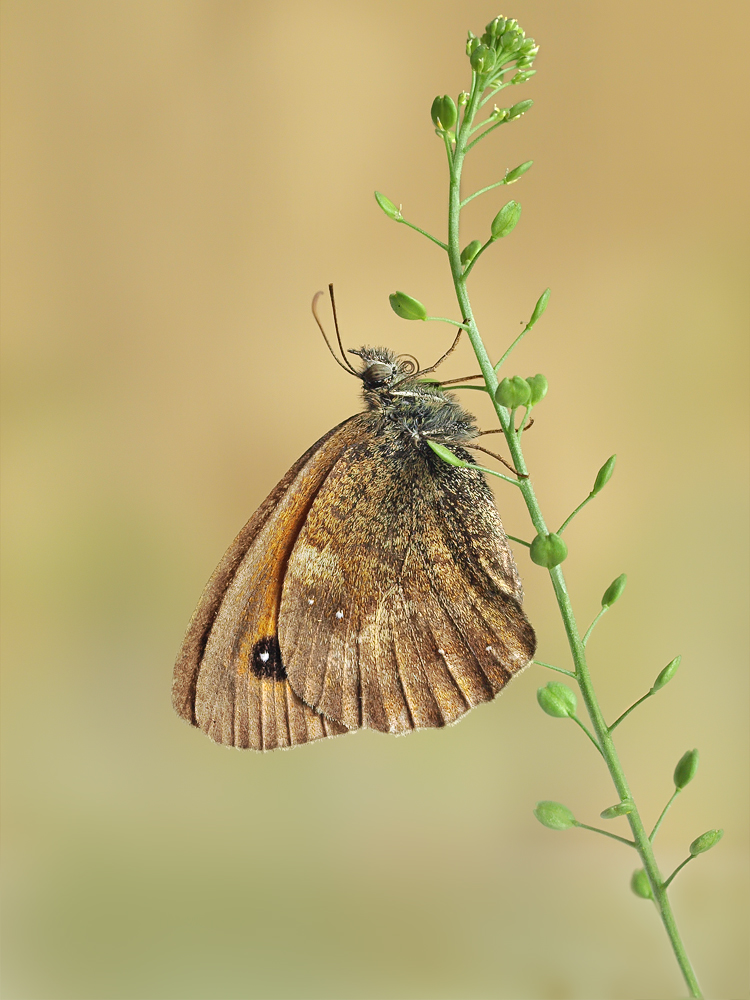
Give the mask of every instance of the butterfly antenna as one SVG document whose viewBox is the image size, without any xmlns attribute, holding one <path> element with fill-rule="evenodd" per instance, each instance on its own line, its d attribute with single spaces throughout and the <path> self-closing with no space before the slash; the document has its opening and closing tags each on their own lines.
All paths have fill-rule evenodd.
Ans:
<svg viewBox="0 0 750 1000">
<path fill-rule="evenodd" d="M 342 358 L 351 372 L 359 377 L 359 372 L 351 365 L 346 356 L 341 339 L 337 317 L 337 313 L 334 294 L 333 284 L 329 282 L 329 293 L 332 309 L 337 339 Z"/>
<path fill-rule="evenodd" d="M 319 298 L 325 293 L 318 291 L 315 295 L 312 301 L 312 313 L 319 328 L 328 349 L 334 359 L 345 371 L 356 374 L 356 370 L 350 365 L 344 355 L 344 364 L 335 353 L 327 336 L 317 311 L 317 303 Z M 341 343 L 339 337 L 339 344 Z"/>
<path fill-rule="evenodd" d="M 420 376 L 424 374 L 432 372 L 436 370 L 438 366 L 442 364 L 453 351 L 457 348 L 463 331 L 460 327 L 453 343 L 443 356 L 438 359 L 432 366 L 418 372 Z"/>
</svg>

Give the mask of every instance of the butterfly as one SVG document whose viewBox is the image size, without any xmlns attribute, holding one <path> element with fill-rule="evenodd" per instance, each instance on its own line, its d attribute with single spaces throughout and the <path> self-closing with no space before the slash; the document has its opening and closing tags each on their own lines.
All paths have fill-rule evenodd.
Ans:
<svg viewBox="0 0 750 1000">
<path fill-rule="evenodd" d="M 522 584 L 494 501 L 481 470 L 448 465 L 431 450 L 428 440 L 450 448 L 461 460 L 473 461 L 465 447 L 478 435 L 475 421 L 439 383 L 424 380 L 458 343 L 431 368 L 420 371 L 414 360 L 375 346 L 347 352 L 360 358 L 358 369 L 349 362 L 338 338 L 343 365 L 362 381 L 364 410 L 334 427 L 300 457 L 239 533 L 208 582 L 191 621 L 174 670 L 173 705 L 179 715 L 221 745 L 262 750 L 289 747 L 363 728 L 398 734 L 454 723 L 476 704 L 489 701 L 534 657 L 535 635 L 522 609 Z"/>
</svg>

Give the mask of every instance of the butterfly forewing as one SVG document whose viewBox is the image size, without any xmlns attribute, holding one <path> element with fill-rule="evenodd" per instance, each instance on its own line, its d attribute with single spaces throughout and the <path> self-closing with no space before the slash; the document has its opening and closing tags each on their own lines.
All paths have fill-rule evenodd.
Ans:
<svg viewBox="0 0 750 1000">
<path fill-rule="evenodd" d="M 348 728 L 333 720 L 329 720 L 303 703 L 288 684 L 277 636 L 277 621 L 286 562 L 319 487 L 358 432 L 353 417 L 324 436 L 296 463 L 238 535 L 209 582 L 191 622 L 174 672 L 173 705 L 183 718 L 204 730 L 215 742 L 244 748 L 267 749 L 289 746 L 346 732 Z"/>
</svg>

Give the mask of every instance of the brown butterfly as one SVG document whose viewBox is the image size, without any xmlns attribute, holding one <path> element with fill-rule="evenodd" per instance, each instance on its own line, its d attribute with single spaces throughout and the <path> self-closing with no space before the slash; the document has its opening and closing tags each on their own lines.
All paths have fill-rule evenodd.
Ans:
<svg viewBox="0 0 750 1000">
<path fill-rule="evenodd" d="M 530 662 L 535 650 L 535 635 L 521 607 L 522 586 L 492 495 L 480 470 L 447 465 L 429 448 L 428 439 L 448 447 L 461 459 L 473 461 L 463 447 L 478 435 L 474 420 L 439 384 L 422 381 L 456 346 L 428 370 L 385 349 L 364 347 L 351 352 L 362 360 L 358 370 L 349 363 L 338 336 L 344 366 L 362 380 L 365 409 L 328 432 L 297 461 L 240 532 L 208 582 L 191 622 L 174 670 L 173 705 L 178 714 L 219 744 L 261 750 L 293 746 L 364 727 L 397 734 L 454 723 L 473 706 L 493 699 L 510 679 Z"/>
</svg>

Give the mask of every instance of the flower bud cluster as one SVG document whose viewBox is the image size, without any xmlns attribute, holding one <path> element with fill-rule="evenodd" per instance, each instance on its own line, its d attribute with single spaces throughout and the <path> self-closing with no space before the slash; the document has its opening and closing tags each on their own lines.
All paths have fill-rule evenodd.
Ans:
<svg viewBox="0 0 750 1000">
<path fill-rule="evenodd" d="M 513 63 L 517 72 L 510 82 L 521 83 L 535 72 L 530 68 L 539 49 L 533 38 L 527 38 L 515 19 L 496 17 L 486 25 L 485 31 L 480 38 L 469 31 L 466 50 L 471 62 L 472 67 L 479 76 L 505 73 Z"/>
</svg>

